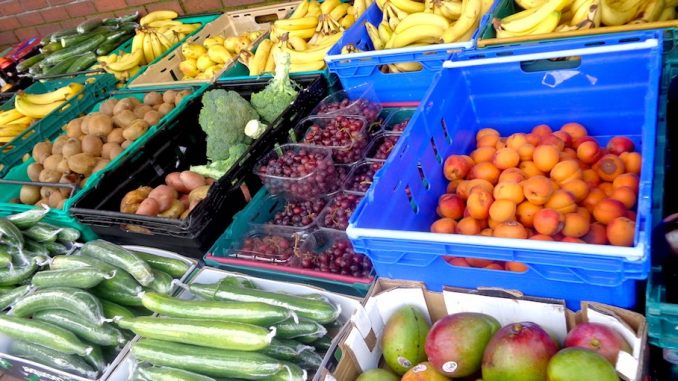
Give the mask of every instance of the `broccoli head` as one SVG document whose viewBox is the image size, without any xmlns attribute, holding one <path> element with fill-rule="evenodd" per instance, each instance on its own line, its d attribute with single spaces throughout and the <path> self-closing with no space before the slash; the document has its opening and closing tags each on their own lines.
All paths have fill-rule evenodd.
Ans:
<svg viewBox="0 0 678 381">
<path fill-rule="evenodd" d="M 196 166 L 191 166 L 190 170 L 209 178 L 218 179 L 227 173 L 248 150 L 248 145 L 240 143 L 241 144 L 232 145 L 228 151 L 228 158 L 221 160 L 212 162 L 206 165 Z"/>
<path fill-rule="evenodd" d="M 252 105 L 265 122 L 271 123 L 281 114 L 284 112 L 295 99 L 298 93 L 296 83 L 290 80 L 289 76 L 290 60 L 289 53 L 280 53 L 274 57 L 276 65 L 276 72 L 274 77 L 262 91 L 252 94 L 251 99 Z"/>
</svg>

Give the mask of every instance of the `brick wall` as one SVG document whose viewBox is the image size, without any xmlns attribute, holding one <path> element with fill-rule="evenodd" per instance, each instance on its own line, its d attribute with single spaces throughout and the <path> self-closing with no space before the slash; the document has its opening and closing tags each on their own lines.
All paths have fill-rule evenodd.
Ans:
<svg viewBox="0 0 678 381">
<path fill-rule="evenodd" d="M 175 10 L 180 14 L 192 14 L 228 10 L 262 5 L 266 3 L 281 2 L 277 0 L 0 0 L 0 47 L 3 48 L 35 35 L 42 36 L 58 30 L 73 27 L 88 18 L 93 16 L 105 18 L 119 16 L 131 13 L 137 10 L 143 13 L 161 9 Z"/>
</svg>

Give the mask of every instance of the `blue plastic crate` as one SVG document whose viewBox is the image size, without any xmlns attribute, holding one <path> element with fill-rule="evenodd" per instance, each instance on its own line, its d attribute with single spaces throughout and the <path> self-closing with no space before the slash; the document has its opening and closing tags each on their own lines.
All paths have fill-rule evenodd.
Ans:
<svg viewBox="0 0 678 381">
<path fill-rule="evenodd" d="M 565 299 L 573 309 L 583 299 L 625 307 L 635 305 L 637 280 L 646 279 L 649 271 L 652 189 L 661 45 L 660 38 L 621 46 L 599 47 L 574 50 L 572 55 L 581 57 L 578 64 L 562 60 L 568 69 L 525 70 L 526 63 L 562 56 L 561 51 L 445 64 L 454 68 L 444 69 L 438 76 L 382 170 L 375 177 L 372 187 L 354 213 L 347 231 L 357 251 L 366 253 L 372 260 L 379 277 L 425 281 L 431 289 L 438 290 L 444 285 L 472 288 L 483 287 L 499 287 L 519 290 L 528 295 Z M 632 139 L 643 155 L 635 245 L 631 247 L 622 247 L 429 233 L 430 224 L 437 219 L 436 210 L 438 197 L 446 192 L 447 182 L 442 175 L 443 160 L 451 154 L 468 154 L 475 146 L 475 135 L 480 128 L 493 127 L 504 136 L 529 130 L 536 125 L 544 123 L 557 127 L 569 121 L 579 121 L 604 145 L 614 135 L 623 135 Z M 443 256 L 473 257 L 493 260 L 523 262 L 529 269 L 522 273 L 450 266 L 444 261 Z"/>
<path fill-rule="evenodd" d="M 443 62 L 459 51 L 473 48 L 480 32 L 489 21 L 492 9 L 483 18 L 478 29 L 469 41 L 446 44 L 438 44 L 425 46 L 383 50 L 375 50 L 364 26 L 364 22 L 369 22 L 376 26 L 381 22 L 383 14 L 375 2 L 366 11 L 362 22 L 356 22 L 331 49 L 325 58 L 330 72 L 337 74 L 344 88 L 350 88 L 368 82 L 373 85 L 382 102 L 402 102 L 406 101 L 417 102 L 421 100 L 432 82 L 434 75 L 442 69 Z M 422 70 L 416 72 L 396 73 L 384 73 L 380 71 L 380 66 L 387 64 L 408 63 L 417 62 L 422 65 Z M 363 52 L 346 55 L 341 53 L 341 49 L 350 42 Z"/>
</svg>

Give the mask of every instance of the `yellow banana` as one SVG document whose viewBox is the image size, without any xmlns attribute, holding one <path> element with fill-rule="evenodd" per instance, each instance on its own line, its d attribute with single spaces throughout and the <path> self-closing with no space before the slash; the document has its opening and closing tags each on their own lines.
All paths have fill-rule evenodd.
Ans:
<svg viewBox="0 0 678 381">
<path fill-rule="evenodd" d="M 311 71 L 316 71 L 321 70 L 325 68 L 325 64 L 324 60 L 317 60 L 319 61 L 314 61 L 303 63 L 294 63 L 290 64 L 290 71 L 291 73 Z"/>
<path fill-rule="evenodd" d="M 331 45 L 320 48 L 316 50 L 309 50 L 300 52 L 287 49 L 283 47 L 283 51 L 287 51 L 290 55 L 290 59 L 291 63 L 296 65 L 309 63 L 312 62 L 323 61 L 324 58 L 327 52 L 331 47 Z"/>
<path fill-rule="evenodd" d="M 378 32 L 380 39 L 384 44 L 390 40 L 393 34 L 393 31 L 388 24 L 382 21 L 379 25 L 378 30 Z"/>
<path fill-rule="evenodd" d="M 421 41 L 439 40 L 445 31 L 446 30 L 435 25 L 418 25 L 407 29 L 400 34 L 394 33 L 391 39 L 387 44 L 387 48 L 402 48 Z"/>
<path fill-rule="evenodd" d="M 42 105 L 38 105 L 28 102 L 25 98 L 25 94 L 17 94 L 15 97 L 15 108 L 23 115 L 31 117 L 35 119 L 42 119 L 65 102 L 64 100 L 58 101 L 48 104 Z"/>
<path fill-rule="evenodd" d="M 335 7 L 329 14 L 334 20 L 338 21 L 347 14 L 347 9 L 349 8 L 350 4 L 346 3 L 341 3 L 341 4 Z"/>
<path fill-rule="evenodd" d="M 399 34 L 408 29 L 414 26 L 421 25 L 433 25 L 445 29 L 449 28 L 449 23 L 445 17 L 430 13 L 418 12 L 409 15 L 402 20 L 401 21 L 393 32 Z"/>
<path fill-rule="evenodd" d="M 404 63 L 392 64 L 394 67 L 398 69 L 398 71 L 403 72 L 414 72 L 422 70 L 423 66 L 420 63 L 416 62 L 408 62 Z"/>
<path fill-rule="evenodd" d="M 414 13 L 420 12 L 424 12 L 424 3 L 419 2 L 411 0 L 388 0 L 399 9 L 409 14 Z"/>
<path fill-rule="evenodd" d="M 481 5 L 481 15 L 483 15 L 487 14 L 492 7 L 494 3 L 494 0 L 481 0 L 482 4 Z"/>
<path fill-rule="evenodd" d="M 320 3 L 316 0 L 311 0 L 309 6 L 308 12 L 307 12 L 306 16 L 320 16 L 321 12 Z"/>
<path fill-rule="evenodd" d="M 276 28 L 286 30 L 286 31 L 307 29 L 316 27 L 318 23 L 318 18 L 313 16 L 308 16 L 301 18 L 295 19 L 291 19 L 277 20 L 275 23 Z"/>
<path fill-rule="evenodd" d="M 593 5 L 597 7 L 596 0 L 587 0 L 583 2 L 577 9 L 573 9 L 574 12 L 570 21 L 569 20 L 569 25 L 573 26 L 577 25 L 586 20 L 589 14 L 590 10 Z"/>
<path fill-rule="evenodd" d="M 11 109 L 7 111 L 6 111 L 1 114 L 0 115 L 0 125 L 4 125 L 8 124 L 13 121 L 17 120 L 24 117 L 24 115 L 19 112 L 15 109 Z"/>
<path fill-rule="evenodd" d="M 355 16 L 351 14 L 348 14 L 342 18 L 340 22 L 340 24 L 344 29 L 348 29 L 349 28 L 354 24 L 356 20 Z"/>
<path fill-rule="evenodd" d="M 381 38 L 378 30 L 374 25 L 369 22 L 366 22 L 365 25 L 366 30 L 375 50 L 380 50 L 384 49 L 385 45 L 384 40 L 383 42 Z"/>
<path fill-rule="evenodd" d="M 543 21 L 533 28 L 529 30 L 521 32 L 510 32 L 499 29 L 497 31 L 497 37 L 500 38 L 515 37 L 520 36 L 541 34 L 553 32 L 558 26 L 560 19 L 560 12 L 554 11 L 546 17 Z"/>
<path fill-rule="evenodd" d="M 161 56 L 164 52 L 167 49 L 163 49 L 163 48 L 158 37 L 157 33 L 153 32 L 151 34 L 151 45 L 153 52 L 154 57 L 157 58 Z"/>
<path fill-rule="evenodd" d="M 250 63 L 249 67 L 250 75 L 260 75 L 264 70 L 266 65 L 266 61 L 273 46 L 273 42 L 268 39 L 264 39 L 259 45 Z"/>
<path fill-rule="evenodd" d="M 521 8 L 525 9 L 529 9 L 533 8 L 538 7 L 544 4 L 547 0 L 515 0 L 515 1 Z"/>
<path fill-rule="evenodd" d="M 267 59 L 265 67 L 263 71 L 265 73 L 273 73 L 275 69 L 275 56 L 281 52 L 279 44 L 274 44 L 274 45 L 270 50 L 269 55 Z"/>
<path fill-rule="evenodd" d="M 481 17 L 482 3 L 477 0 L 464 0 L 462 4 L 462 10 L 459 19 L 451 26 L 445 30 L 442 36 L 443 42 L 448 43 L 459 41 L 461 37 L 465 37 L 469 30 L 475 27 L 476 23 L 478 23 Z"/>
<path fill-rule="evenodd" d="M 289 18 L 292 19 L 296 19 L 304 17 L 307 15 L 310 3 L 310 1 L 306 0 L 302 0 L 300 4 L 297 7 Z"/>
<path fill-rule="evenodd" d="M 148 23 L 146 26 L 153 28 L 157 28 L 175 26 L 183 24 L 182 22 L 173 20 L 159 20 Z"/>
<path fill-rule="evenodd" d="M 146 63 L 149 64 L 155 59 L 153 52 L 150 33 L 145 33 L 143 43 L 142 47 L 143 46 L 141 50 L 144 57 Z"/>
<path fill-rule="evenodd" d="M 24 99 L 28 102 L 41 105 L 50 104 L 58 101 L 62 101 L 66 100 L 71 97 L 82 89 L 83 85 L 76 83 L 72 83 L 51 92 L 40 94 L 24 94 Z"/>
<path fill-rule="evenodd" d="M 182 33 L 187 34 L 191 33 L 201 26 L 200 25 L 199 23 L 195 23 L 197 24 L 183 24 L 169 27 L 172 31 L 173 30 L 178 33 Z"/>
<path fill-rule="evenodd" d="M 133 51 L 136 50 L 143 49 L 143 42 L 145 34 L 145 32 L 141 30 L 139 30 L 135 35 L 133 39 L 132 40 L 132 46 L 131 50 Z"/>
<path fill-rule="evenodd" d="M 365 11 L 367 7 L 365 1 L 366 0 L 354 0 L 354 5 L 353 3 L 354 10 L 353 14 L 355 15 L 356 19 L 362 15 Z"/>
<path fill-rule="evenodd" d="M 155 33 L 155 35 L 159 42 L 161 46 L 161 50 L 164 52 L 171 48 L 174 44 L 173 43 L 169 41 L 165 34 L 161 33 Z"/>
<path fill-rule="evenodd" d="M 658 20 L 656 21 L 665 21 L 672 20 L 676 18 L 676 12 L 675 7 L 671 6 L 669 6 L 663 10 Z"/>
<path fill-rule="evenodd" d="M 336 7 L 341 4 L 341 0 L 324 0 L 320 5 L 321 14 L 328 14 Z"/>
<path fill-rule="evenodd" d="M 35 119 L 29 116 L 23 116 L 23 117 L 8 123 L 7 125 L 29 125 L 35 121 Z"/>
<path fill-rule="evenodd" d="M 297 36 L 288 36 L 288 43 L 294 50 L 301 51 L 307 50 L 308 48 L 307 44 L 305 40 Z"/>
<path fill-rule="evenodd" d="M 442 16 L 443 16 L 450 20 L 456 20 L 460 17 L 461 13 L 462 4 L 463 3 L 449 0 L 444 0 L 440 2 L 440 6 L 436 7 L 436 9 L 439 9 Z M 434 4 L 435 7 L 435 3 Z"/>
<path fill-rule="evenodd" d="M 175 18 L 179 15 L 175 12 L 170 10 L 164 10 L 162 11 L 157 11 L 151 12 L 145 16 L 140 19 L 140 23 L 143 27 L 155 21 L 162 20 L 170 20 Z"/>
<path fill-rule="evenodd" d="M 116 62 L 105 65 L 111 70 L 120 72 L 132 69 L 134 66 L 138 66 L 142 59 L 144 55 L 144 50 L 137 50 L 125 56 Z"/>
<path fill-rule="evenodd" d="M 644 23 L 649 22 L 658 21 L 660 17 L 663 12 L 665 5 L 665 0 L 649 0 L 640 7 L 639 12 L 636 18 L 632 23 Z"/>
<path fill-rule="evenodd" d="M 644 1 L 642 0 L 625 0 L 614 2 L 611 0 L 601 0 L 601 13 L 602 23 L 608 26 L 612 26 L 623 25 L 632 20 L 637 13 L 638 9 Z"/>
<path fill-rule="evenodd" d="M 554 11 L 560 11 L 572 1 L 570 0 L 549 0 L 542 5 L 536 8 L 521 12 L 518 14 L 524 14 L 526 17 L 518 17 L 507 22 L 502 20 L 501 25 L 502 29 L 514 33 L 527 31 L 533 28 Z M 513 16 L 519 16 L 517 14 Z"/>
</svg>

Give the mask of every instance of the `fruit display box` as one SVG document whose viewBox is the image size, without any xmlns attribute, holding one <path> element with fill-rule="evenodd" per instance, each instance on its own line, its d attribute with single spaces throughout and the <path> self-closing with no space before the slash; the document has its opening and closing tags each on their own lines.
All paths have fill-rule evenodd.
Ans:
<svg viewBox="0 0 678 381">
<path fill-rule="evenodd" d="M 336 352 L 320 373 L 319 381 L 352 381 L 364 371 L 384 366 L 382 358 L 382 338 L 386 322 L 402 305 L 411 305 L 418 309 L 432 323 L 450 314 L 465 312 L 484 313 L 497 319 L 502 326 L 512 323 L 527 321 L 533 322 L 541 326 L 559 342 L 563 342 L 568 332 L 578 324 L 586 322 L 600 323 L 612 328 L 620 334 L 631 347 L 631 352 L 620 352 L 616 365 L 616 369 L 621 379 L 629 381 L 641 381 L 647 372 L 648 361 L 647 328 L 644 317 L 640 314 L 619 308 L 596 303 L 582 303 L 581 310 L 575 313 L 567 309 L 562 301 L 523 297 L 510 290 L 473 290 L 447 287 L 440 292 L 429 291 L 422 283 L 379 278 L 363 302 L 353 315 L 339 342 Z"/>
<path fill-rule="evenodd" d="M 209 37 L 221 35 L 225 37 L 237 36 L 245 32 L 251 32 L 261 30 L 268 32 L 271 23 L 278 19 L 283 19 L 295 8 L 299 1 L 293 1 L 280 4 L 271 5 L 239 11 L 227 12 L 204 26 L 200 31 L 184 40 L 185 43 L 200 44 Z M 127 83 L 129 88 L 141 88 L 174 85 L 178 82 L 188 84 L 207 84 L 216 81 L 220 75 L 237 61 L 237 56 L 230 63 L 225 63 L 223 68 L 210 80 L 182 80 L 183 74 L 179 69 L 179 65 L 184 59 L 181 50 L 182 43 L 152 64 L 148 66 L 146 70 Z"/>
<path fill-rule="evenodd" d="M 496 38 L 496 32 L 492 22 L 488 23 L 482 28 L 477 44 L 479 48 L 501 46 L 515 46 L 531 42 L 547 43 L 554 40 L 573 37 L 578 37 L 634 31 L 655 29 L 669 28 L 678 26 L 678 20 L 669 20 L 665 21 L 645 22 L 614 26 L 606 26 L 563 32 L 558 32 L 503 38 Z M 491 19 L 497 18 L 500 19 L 516 13 L 522 9 L 517 5 L 515 0 L 498 0 L 491 14 Z"/>
<path fill-rule="evenodd" d="M 0 370 L 7 376 L 12 376 L 24 380 L 78 381 L 101 381 L 109 379 L 117 365 L 121 363 L 127 354 L 134 339 L 127 343 L 114 358 L 110 359 L 109 365 L 98 378 L 94 379 L 80 376 L 56 369 L 33 361 L 20 358 L 7 353 L 12 340 L 4 335 L 0 334 Z M 197 261 L 185 257 L 176 253 L 168 251 L 156 249 L 151 247 L 135 246 L 123 246 L 127 249 L 182 261 L 190 266 L 186 273 L 181 277 L 181 281 L 185 282 L 189 281 L 197 268 Z M 172 295 L 176 294 L 179 291 L 179 287 L 173 285 Z M 72 251 L 69 255 L 76 254 Z"/>
<path fill-rule="evenodd" d="M 190 284 L 210 284 L 215 283 L 227 276 L 241 276 L 250 280 L 259 288 L 268 291 L 300 295 L 321 295 L 334 304 L 339 306 L 341 313 L 339 318 L 340 326 L 329 330 L 329 334 L 333 335 L 332 343 L 326 354 L 323 364 L 327 362 L 329 356 L 333 354 L 339 340 L 348 325 L 348 321 L 351 319 L 353 312 L 359 308 L 361 300 L 356 298 L 351 297 L 330 292 L 323 289 L 304 284 L 289 282 L 284 282 L 255 277 L 238 273 L 225 271 L 203 266 L 191 279 Z M 123 361 L 122 360 L 106 381 L 127 381 L 135 365 L 135 361 L 130 353 Z M 190 292 L 185 290 L 177 296 L 182 299 L 190 299 L 194 298 Z M 309 375 L 309 380 L 314 375 Z"/>
<path fill-rule="evenodd" d="M 637 281 L 646 279 L 650 265 L 651 206 L 661 44 L 657 38 L 628 44 L 509 56 L 503 56 L 498 52 L 495 58 L 454 62 L 438 76 L 436 83 L 424 99 L 384 167 L 376 176 L 373 185 L 353 215 L 347 232 L 357 251 L 366 253 L 372 261 L 378 276 L 424 281 L 434 291 L 445 285 L 464 287 L 500 287 L 518 289 L 528 295 L 566 299 L 569 306 L 576 306 L 583 299 L 626 307 L 635 305 Z M 622 135 L 631 139 L 643 154 L 636 229 L 632 247 L 535 241 L 531 240 L 429 233 L 431 224 L 437 219 L 436 210 L 439 196 L 446 193 L 447 182 L 443 176 L 443 161 L 451 154 L 467 154 L 473 150 L 477 130 L 488 126 L 497 129 L 501 136 L 524 131 L 543 122 L 558 127 L 571 121 L 581 122 L 603 146 L 613 135 Z M 450 255 L 525 263 L 528 268 L 524 273 L 450 266 L 443 258 Z M 577 55 L 577 60 L 551 62 L 547 59 Z"/>
<path fill-rule="evenodd" d="M 481 30 L 489 23 L 492 9 L 481 19 L 479 28 L 470 41 L 401 48 L 397 49 L 375 50 L 363 24 L 369 22 L 378 27 L 383 15 L 376 2 L 370 6 L 362 17 L 364 22 L 356 22 L 328 52 L 325 58 L 329 71 L 336 74 L 345 88 L 349 88 L 367 82 L 373 85 L 381 100 L 386 103 L 397 102 L 417 102 L 422 99 L 430 85 L 435 74 L 441 70 L 443 62 L 459 51 L 473 48 Z M 384 73 L 380 70 L 383 65 L 416 62 L 422 64 L 422 69 L 418 71 L 395 73 Z M 348 44 L 352 44 L 362 51 L 350 54 L 342 54 L 341 49 Z"/>
</svg>

